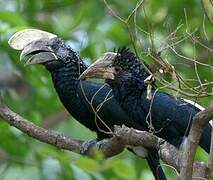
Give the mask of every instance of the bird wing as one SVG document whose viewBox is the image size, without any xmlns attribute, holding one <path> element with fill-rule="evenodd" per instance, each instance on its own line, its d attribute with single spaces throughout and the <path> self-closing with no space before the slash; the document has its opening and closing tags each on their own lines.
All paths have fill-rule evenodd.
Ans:
<svg viewBox="0 0 213 180">
<path fill-rule="evenodd" d="M 182 137 L 184 134 L 188 134 L 189 127 L 191 126 L 191 121 L 194 115 L 200 111 L 197 107 L 194 106 L 179 98 L 176 98 L 170 95 L 165 93 L 158 92 L 154 95 L 154 99 L 152 103 L 146 101 L 148 101 L 149 100 L 145 100 L 146 104 L 148 105 L 144 106 L 149 108 L 150 108 L 151 112 L 151 118 L 153 118 L 154 126 L 156 123 L 157 130 L 161 130 L 159 128 L 169 127 L 173 129 L 173 133 L 177 133 L 177 136 L 179 133 Z M 148 110 L 146 107 L 146 111 L 149 111 Z"/>
<path fill-rule="evenodd" d="M 83 82 L 80 82 L 77 89 L 77 93 L 80 99 L 87 105 L 91 112 L 92 112 L 98 115 L 101 119 L 105 121 L 106 124 L 112 127 L 114 126 L 112 125 L 120 125 L 125 124 L 126 126 L 133 127 L 137 127 L 137 124 L 134 124 L 134 123 L 122 109 L 118 103 L 115 99 L 112 92 L 111 88 L 107 86 L 100 83 L 96 83 L 85 81 L 81 81 Z"/>
<path fill-rule="evenodd" d="M 97 112 L 98 116 L 99 117 L 108 125 L 112 127 L 114 125 L 120 125 L 125 124 L 126 126 L 133 127 L 137 129 L 142 129 L 141 124 L 131 120 L 123 110 L 115 99 L 112 92 L 111 88 L 102 84 L 84 81 L 79 83 L 79 85 L 77 89 L 77 93 L 80 99 L 85 103 L 86 103 L 91 112 Z M 160 164 L 159 157 L 157 151 L 157 149 L 154 149 L 148 152 L 148 156 L 146 158 L 155 178 L 158 179 L 166 180 L 166 178 L 162 168 Z M 134 150 L 130 150 L 133 151 L 135 154 Z M 142 147 L 137 147 L 140 148 Z"/>
<path fill-rule="evenodd" d="M 198 107 L 180 98 L 177 98 L 165 93 L 161 92 L 157 92 L 154 96 L 154 99 L 152 103 L 148 100 L 147 100 L 145 94 L 143 97 L 141 103 L 147 113 L 150 109 L 151 111 L 151 119 L 156 130 L 157 131 L 168 141 L 174 145 L 179 146 L 182 141 L 183 136 L 187 136 L 190 129 L 193 118 L 197 113 L 201 111 Z M 202 135 L 200 142 L 201 147 L 203 147 L 208 153 L 209 149 L 211 136 L 211 126 L 209 123 L 205 128 Z M 164 129 L 166 131 L 163 131 L 163 127 Z"/>
</svg>

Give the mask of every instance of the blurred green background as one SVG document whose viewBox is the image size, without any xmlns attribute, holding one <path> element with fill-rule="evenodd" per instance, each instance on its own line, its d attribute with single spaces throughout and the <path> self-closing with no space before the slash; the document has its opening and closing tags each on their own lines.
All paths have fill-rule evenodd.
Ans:
<svg viewBox="0 0 213 180">
<path fill-rule="evenodd" d="M 15 51 L 8 46 L 7 42 L 13 33 L 24 28 L 35 28 L 45 30 L 56 34 L 63 39 L 68 41 L 72 48 L 80 54 L 85 60 L 89 64 L 104 52 L 126 45 L 136 49 L 139 56 L 151 64 L 153 60 L 149 55 L 150 50 L 162 51 L 162 57 L 176 68 L 182 77 L 193 86 L 198 86 L 199 82 L 208 83 L 213 81 L 213 26 L 207 21 L 199 0 L 146 1 L 142 3 L 143 8 L 139 8 L 136 13 L 132 15 L 127 24 L 112 16 L 103 0 L 98 0 L 0 0 L 0 89 L 6 103 L 16 112 L 40 126 L 61 132 L 69 136 L 81 139 L 91 139 L 96 136 L 68 115 L 58 98 L 53 87 L 50 76 L 44 68 L 39 66 L 25 67 L 23 62 L 19 61 L 20 52 Z M 105 160 L 98 157 L 94 160 L 67 151 L 61 150 L 28 137 L 16 129 L 0 121 L 0 180 L 60 180 L 64 179 L 87 180 L 121 180 L 126 179 L 131 180 L 142 179 L 149 180 L 154 179 L 145 161 L 126 151 L 115 157 Z M 138 2 L 134 0 L 108 0 L 108 4 L 117 15 L 125 19 L 129 16 Z M 177 179 L 177 174 L 173 168 L 165 165 L 164 170 L 170 179 Z M 206 106 L 213 102 L 212 97 L 198 98 L 191 98 Z M 198 160 L 207 161 L 208 156 L 200 149 L 197 154 Z M 212 92 L 212 83 L 203 88 L 202 91 Z M 186 58 L 197 60 L 205 64 L 195 64 Z M 176 95 L 181 95 L 166 88 L 165 91 Z M 173 82 L 172 77 L 168 75 L 167 80 Z M 193 40 L 195 36 L 199 41 Z"/>
</svg>

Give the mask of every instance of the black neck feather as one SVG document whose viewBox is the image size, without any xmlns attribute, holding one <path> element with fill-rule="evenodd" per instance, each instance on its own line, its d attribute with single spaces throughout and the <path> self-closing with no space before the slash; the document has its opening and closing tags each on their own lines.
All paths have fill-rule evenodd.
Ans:
<svg viewBox="0 0 213 180">
<path fill-rule="evenodd" d="M 87 68 L 85 64 L 81 61 L 79 63 L 78 59 L 74 58 L 75 59 L 68 59 L 71 57 L 66 57 L 68 58 L 67 63 L 60 67 L 52 70 L 51 73 L 54 86 L 61 100 L 62 99 L 68 99 L 76 97 L 76 89 L 79 82 L 79 75 Z"/>
</svg>

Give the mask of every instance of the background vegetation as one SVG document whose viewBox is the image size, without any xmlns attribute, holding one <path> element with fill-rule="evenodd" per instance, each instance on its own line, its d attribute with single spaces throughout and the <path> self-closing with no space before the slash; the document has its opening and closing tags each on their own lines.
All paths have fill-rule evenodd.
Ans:
<svg viewBox="0 0 213 180">
<path fill-rule="evenodd" d="M 138 55 L 150 63 L 154 70 L 162 69 L 166 74 L 157 73 L 159 87 L 164 87 L 163 90 L 178 96 L 191 95 L 186 98 L 194 100 L 205 106 L 213 102 L 212 98 L 213 66 L 213 27 L 205 16 L 200 1 L 196 0 L 151 1 L 121 0 L 111 0 L 107 1 L 97 0 L 6 0 L 0 0 L 0 89 L 6 103 L 15 111 L 39 125 L 44 127 L 62 132 L 67 135 L 83 139 L 90 139 L 96 136 L 78 123 L 66 113 L 55 92 L 49 74 L 43 67 L 37 66 L 25 67 L 23 62 L 19 61 L 20 52 L 14 51 L 6 43 L 13 33 L 24 28 L 35 28 L 45 30 L 56 34 L 67 41 L 85 60 L 89 64 L 104 52 L 126 45 L 137 51 Z M 37 141 L 28 137 L 16 129 L 0 121 L 0 179 L 9 180 L 20 179 L 47 180 L 70 179 L 101 180 L 108 179 L 112 180 L 123 179 L 153 179 L 145 161 L 138 158 L 126 151 L 118 156 L 103 161 L 98 155 L 96 160 L 58 149 L 49 145 Z M 176 179 L 177 175 L 173 167 L 163 166 L 170 179 Z M 199 150 L 197 158 L 205 161 L 208 157 L 203 151 Z M 175 69 L 184 80 L 179 84 Z M 206 96 L 202 98 L 196 98 L 200 95 Z M 188 82 L 188 86 L 183 85 Z"/>
</svg>

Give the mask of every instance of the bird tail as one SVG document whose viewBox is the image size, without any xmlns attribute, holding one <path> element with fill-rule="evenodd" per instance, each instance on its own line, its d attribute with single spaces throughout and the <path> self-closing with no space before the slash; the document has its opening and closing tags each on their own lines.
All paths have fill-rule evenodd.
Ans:
<svg viewBox="0 0 213 180">
<path fill-rule="evenodd" d="M 204 129 L 200 139 L 199 145 L 208 153 L 210 152 L 211 137 L 212 125 L 211 127 L 210 122 Z"/>
<path fill-rule="evenodd" d="M 160 160 L 158 156 L 157 158 L 158 154 L 154 153 L 150 152 L 152 153 L 149 153 L 147 157 L 146 158 L 146 159 L 153 174 L 156 180 L 167 180 L 167 179 L 162 168 L 160 164 Z"/>
</svg>

